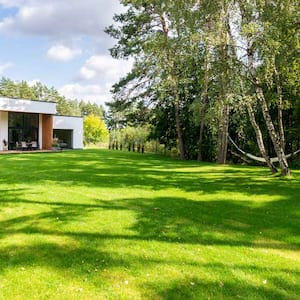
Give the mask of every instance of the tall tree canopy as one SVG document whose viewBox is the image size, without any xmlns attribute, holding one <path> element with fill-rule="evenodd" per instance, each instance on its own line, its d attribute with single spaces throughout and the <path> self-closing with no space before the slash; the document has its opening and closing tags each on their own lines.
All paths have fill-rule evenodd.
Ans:
<svg viewBox="0 0 300 300">
<path fill-rule="evenodd" d="M 125 58 L 132 57 L 136 60 L 132 71 L 113 86 L 114 102 L 109 106 L 115 111 L 123 112 L 126 121 L 144 123 L 148 120 L 153 125 L 152 135 L 167 144 L 177 143 L 181 159 L 192 158 L 216 160 L 220 163 L 226 163 L 228 144 L 228 134 L 245 147 L 263 157 L 272 171 L 277 171 L 270 159 L 271 154 L 277 156 L 282 174 L 287 176 L 290 172 L 285 150 L 292 151 L 299 146 L 299 133 L 295 136 L 294 126 L 299 123 L 299 117 L 295 112 L 299 107 L 299 58 L 299 41 L 296 0 L 276 0 L 272 1 L 260 0 L 143 0 L 124 0 L 120 2 L 127 8 L 126 12 L 115 16 L 116 25 L 108 27 L 106 31 L 116 39 L 116 44 L 110 51 L 115 58 Z M 249 125 L 254 128 L 249 131 Z"/>
</svg>

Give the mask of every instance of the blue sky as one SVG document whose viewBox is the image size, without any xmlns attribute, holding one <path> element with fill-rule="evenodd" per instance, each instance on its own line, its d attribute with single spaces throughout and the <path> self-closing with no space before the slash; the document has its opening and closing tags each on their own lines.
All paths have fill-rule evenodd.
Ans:
<svg viewBox="0 0 300 300">
<path fill-rule="evenodd" d="M 112 99 L 109 91 L 112 84 L 129 71 L 131 66 L 131 61 L 118 61 L 111 58 L 108 49 L 113 45 L 114 41 L 102 31 L 113 22 L 112 17 L 124 9 L 117 0 L 0 0 L 0 75 L 15 81 L 20 81 L 24 80 L 30 83 L 38 81 L 50 87 L 54 86 L 59 92 L 67 97 L 94 102 L 101 104 Z"/>
</svg>

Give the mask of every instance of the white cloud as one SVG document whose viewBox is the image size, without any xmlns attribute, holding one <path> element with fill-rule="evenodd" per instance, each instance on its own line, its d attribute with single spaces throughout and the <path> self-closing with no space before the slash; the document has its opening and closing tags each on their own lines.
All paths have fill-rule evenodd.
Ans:
<svg viewBox="0 0 300 300">
<path fill-rule="evenodd" d="M 111 96 L 110 91 L 111 85 L 109 84 L 105 84 L 104 86 L 96 85 L 84 85 L 76 83 L 74 84 L 68 84 L 59 89 L 59 93 L 70 99 L 75 99 L 82 100 L 104 105 L 106 101 L 107 102 L 110 101 L 112 97 Z"/>
<path fill-rule="evenodd" d="M 118 0 L 63 0 L 65 1 L 57 0 L 32 0 L 14 1 L 10 4 L 11 0 L 0 0 L 0 4 L 17 7 L 18 10 L 16 15 L 7 17 L 0 22 L 0 32 L 5 33 L 17 33 L 33 35 L 40 35 L 50 37 L 61 37 L 67 35 L 79 36 L 86 35 L 90 35 L 95 36 L 104 35 L 103 29 L 112 22 L 112 17 L 114 13 L 120 12 L 121 7 Z"/>
<path fill-rule="evenodd" d="M 13 66 L 13 64 L 11 63 L 6 63 L 4 64 L 0 64 L 0 75 L 2 75 L 6 69 L 7 69 Z"/>
<path fill-rule="evenodd" d="M 24 0 L 0 0 L 0 4 L 4 7 L 6 8 L 17 7 L 24 3 L 26 1 Z"/>
<path fill-rule="evenodd" d="M 109 56 L 101 55 L 96 55 L 90 57 L 85 63 L 83 67 L 80 70 L 80 80 L 104 80 L 112 82 L 115 82 L 130 71 L 133 63 L 132 60 L 116 60 Z"/>
<path fill-rule="evenodd" d="M 54 45 L 56 46 L 52 46 L 47 52 L 46 57 L 52 60 L 64 61 L 68 61 L 71 60 L 77 56 L 82 54 L 82 51 L 79 49 L 72 49 L 68 47 L 61 45 Z"/>
<path fill-rule="evenodd" d="M 95 55 L 87 59 L 84 65 L 80 70 L 79 78 L 80 82 L 76 82 L 71 84 L 67 84 L 59 89 L 59 93 L 70 99 L 75 99 L 94 102 L 98 104 L 105 105 L 105 102 L 108 102 L 112 100 L 112 96 L 110 92 L 112 85 L 129 72 L 132 66 L 132 60 L 124 61 L 116 60 L 109 56 L 101 55 Z"/>
<path fill-rule="evenodd" d="M 124 61 L 116 60 L 109 56 L 101 55 L 95 55 L 88 58 L 80 70 L 79 75 L 79 82 L 64 85 L 63 87 L 59 89 L 59 93 L 60 93 L 68 98 L 94 102 L 98 104 L 105 105 L 105 102 L 108 102 L 112 100 L 112 96 L 110 92 L 112 85 L 129 72 L 132 66 L 132 60 Z"/>
<path fill-rule="evenodd" d="M 90 56 L 78 71 L 77 76 L 74 80 L 74 73 L 68 73 L 67 68 L 72 64 L 61 64 L 61 72 L 46 67 L 40 72 L 34 68 L 26 68 L 27 78 L 34 78 L 39 77 L 43 82 L 46 78 L 54 78 L 57 86 L 57 82 L 61 82 L 59 92 L 69 98 L 74 98 L 103 104 L 111 99 L 110 89 L 113 83 L 126 74 L 131 69 L 132 61 L 119 61 L 108 56 L 108 50 L 113 45 L 113 40 L 102 30 L 113 23 L 112 16 L 124 10 L 119 0 L 5 0 L 0 0 L 0 7 L 5 8 L 14 7 L 16 12 L 13 16 L 11 12 L 5 17 L 0 18 L 0 37 L 4 35 L 10 38 L 14 35 L 32 39 L 38 43 L 48 43 L 47 53 L 43 45 L 43 54 L 49 59 L 60 61 L 69 61 L 80 55 Z M 6 69 L 12 65 L 0 65 L 0 74 Z M 70 84 L 64 84 L 70 82 L 71 77 L 74 81 Z M 80 50 L 84 48 L 84 53 Z M 69 68 L 73 72 L 74 68 Z M 42 72 L 46 73 L 45 77 Z M 99 55 L 105 53 L 106 55 Z"/>
</svg>

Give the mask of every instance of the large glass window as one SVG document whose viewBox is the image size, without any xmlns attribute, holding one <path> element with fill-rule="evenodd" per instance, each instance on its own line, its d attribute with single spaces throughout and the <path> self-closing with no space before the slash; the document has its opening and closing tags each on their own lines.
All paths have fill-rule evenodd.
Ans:
<svg viewBox="0 0 300 300">
<path fill-rule="evenodd" d="M 21 143 L 22 141 L 29 142 L 35 141 L 38 143 L 39 120 L 39 114 L 23 113 L 9 112 L 8 117 L 8 135 L 9 149 L 16 149 L 17 143 Z"/>
</svg>

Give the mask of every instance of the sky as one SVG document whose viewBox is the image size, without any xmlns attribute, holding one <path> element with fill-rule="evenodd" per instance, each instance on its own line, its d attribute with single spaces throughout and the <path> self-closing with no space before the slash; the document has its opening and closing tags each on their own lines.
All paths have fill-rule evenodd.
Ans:
<svg viewBox="0 0 300 300">
<path fill-rule="evenodd" d="M 60 93 L 68 98 L 89 101 L 93 103 L 101 104 L 112 99 L 110 92 L 111 86 L 129 71 L 132 65 L 132 61 L 122 61 L 113 59 L 109 54 L 109 50 L 116 42 L 104 32 L 104 28 L 113 23 L 112 17 L 115 13 L 119 13 L 124 10 L 118 0 L 0 0 L 0 77 L 6 77 L 14 81 L 20 81 L 24 80 L 31 84 L 39 81 L 49 87 L 55 87 Z"/>
</svg>

